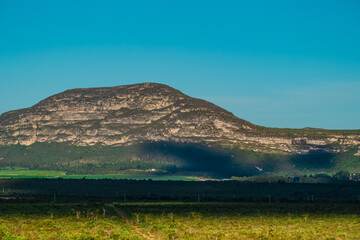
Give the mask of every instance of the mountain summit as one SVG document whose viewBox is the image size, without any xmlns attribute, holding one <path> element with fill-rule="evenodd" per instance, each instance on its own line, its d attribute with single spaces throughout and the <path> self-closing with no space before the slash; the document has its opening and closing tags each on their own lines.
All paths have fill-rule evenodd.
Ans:
<svg viewBox="0 0 360 240">
<path fill-rule="evenodd" d="M 114 87 L 77 89 L 68 90 L 49 97 L 29 108 L 12 111 L 0 115 L 0 146 L 7 147 L 17 145 L 28 146 L 40 143 L 63 143 L 73 146 L 84 147 L 99 146 L 116 147 L 133 146 L 146 143 L 158 143 L 163 142 L 183 144 L 201 144 L 205 146 L 216 146 L 225 149 L 235 149 L 260 153 L 285 155 L 294 154 L 306 154 L 314 152 L 334 153 L 351 152 L 354 157 L 360 155 L 360 130 L 329 130 L 308 128 L 304 129 L 289 129 L 269 128 L 258 126 L 237 117 L 231 113 L 207 101 L 190 97 L 177 90 L 166 85 L 154 83 L 144 83 Z"/>
<path fill-rule="evenodd" d="M 238 134 L 233 135 L 237 132 L 244 132 L 252 129 L 253 125 L 236 117 L 229 112 L 215 105 L 200 99 L 192 98 L 166 85 L 153 83 L 138 84 L 104 88 L 72 89 L 49 97 L 30 108 L 13 111 L 0 115 L 0 144 L 6 145 L 13 144 L 29 145 L 38 142 L 69 142 L 73 144 L 82 146 L 98 144 L 105 145 L 127 145 L 144 141 L 184 141 L 197 142 L 201 141 L 210 142 L 232 143 Z"/>
</svg>

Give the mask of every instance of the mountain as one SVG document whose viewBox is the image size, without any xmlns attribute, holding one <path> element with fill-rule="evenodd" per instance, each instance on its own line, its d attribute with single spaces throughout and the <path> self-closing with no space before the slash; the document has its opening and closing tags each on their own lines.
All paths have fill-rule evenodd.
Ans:
<svg viewBox="0 0 360 240">
<path fill-rule="evenodd" d="M 302 129 L 291 129 L 269 128 L 258 126 L 237 117 L 231 113 L 207 101 L 190 97 L 175 89 L 162 84 L 150 83 L 101 88 L 73 89 L 49 97 L 29 108 L 7 112 L 0 116 L 0 166 L 23 166 L 33 168 L 58 169 L 76 172 L 83 171 L 89 172 L 112 171 L 131 169 L 161 169 L 165 171 L 207 171 L 239 175 L 247 175 L 269 173 L 312 171 L 316 172 L 341 170 L 360 171 L 360 130 L 329 130 L 308 128 Z"/>
</svg>

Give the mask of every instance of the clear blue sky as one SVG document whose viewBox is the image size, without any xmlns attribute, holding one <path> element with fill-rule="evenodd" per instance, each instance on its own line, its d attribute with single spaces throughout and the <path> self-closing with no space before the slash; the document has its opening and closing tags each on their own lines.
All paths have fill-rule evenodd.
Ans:
<svg viewBox="0 0 360 240">
<path fill-rule="evenodd" d="M 198 1 L 135 1 L 65 1 L 34 1 L 0 0 L 0 113 L 15 109 L 28 107 L 48 96 L 70 88 L 112 86 L 144 82 L 155 82 L 167 84 L 191 96 L 205 99 L 227 109 L 239 117 L 260 125 L 274 127 L 314 127 L 334 129 L 360 129 L 360 1 L 332 0 L 317 1 L 295 0 Z"/>
</svg>

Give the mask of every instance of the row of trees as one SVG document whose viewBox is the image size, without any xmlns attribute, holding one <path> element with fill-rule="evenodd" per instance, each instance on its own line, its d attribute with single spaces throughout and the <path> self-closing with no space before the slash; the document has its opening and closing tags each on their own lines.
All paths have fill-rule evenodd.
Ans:
<svg viewBox="0 0 360 240">
<path fill-rule="evenodd" d="M 347 171 L 340 171 L 332 175 L 324 173 L 306 175 L 298 176 L 261 176 L 239 177 L 232 177 L 231 179 L 233 180 L 253 182 L 266 182 L 289 183 L 326 183 L 349 182 L 360 182 L 360 173 L 350 173 Z"/>
</svg>

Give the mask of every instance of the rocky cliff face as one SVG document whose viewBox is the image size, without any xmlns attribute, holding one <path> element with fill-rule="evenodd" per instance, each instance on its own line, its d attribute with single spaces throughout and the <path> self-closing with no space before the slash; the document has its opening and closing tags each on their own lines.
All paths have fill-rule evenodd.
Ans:
<svg viewBox="0 0 360 240">
<path fill-rule="evenodd" d="M 4 113 L 0 117 L 0 145 L 30 145 L 36 142 L 68 142 L 75 145 L 84 146 L 99 144 L 104 145 L 119 146 L 151 141 L 198 142 L 269 153 L 305 153 L 315 150 L 334 152 L 344 151 L 350 148 L 356 148 L 360 156 L 360 131 L 341 130 L 335 131 L 316 129 L 281 129 L 260 127 L 238 118 L 231 113 L 215 105 L 203 100 L 189 97 L 177 90 L 165 85 L 152 83 L 139 84 L 105 88 L 73 89 L 52 96 L 29 108 Z"/>
</svg>

